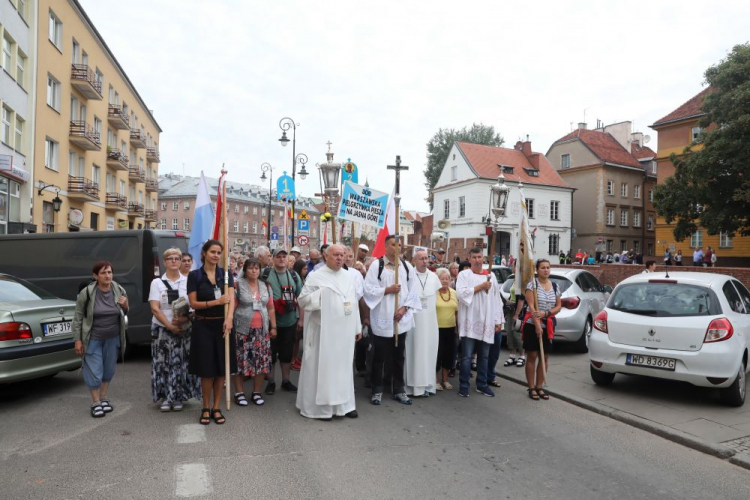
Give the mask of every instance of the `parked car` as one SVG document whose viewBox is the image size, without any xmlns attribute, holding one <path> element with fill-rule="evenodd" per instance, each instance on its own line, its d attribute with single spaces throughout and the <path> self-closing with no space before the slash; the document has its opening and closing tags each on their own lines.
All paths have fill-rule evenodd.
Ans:
<svg viewBox="0 0 750 500">
<path fill-rule="evenodd" d="M 573 343 L 573 347 L 576 351 L 585 353 L 588 349 L 588 342 L 595 316 L 603 309 L 612 289 L 609 285 L 602 285 L 594 275 L 583 269 L 551 268 L 550 280 L 557 284 L 561 294 L 562 308 L 557 315 L 557 325 L 555 329 L 554 341 Z M 506 300 L 510 300 L 510 290 L 515 280 L 515 275 L 510 275 L 501 287 L 501 293 Z"/>
<path fill-rule="evenodd" d="M 77 370 L 81 365 L 81 357 L 75 354 L 72 332 L 72 321 L 75 311 L 75 302 L 58 298 L 28 282 L 5 274 L 0 274 L 0 383 L 8 383 L 54 375 L 59 372 Z"/>
<path fill-rule="evenodd" d="M 492 271 L 496 278 L 499 284 L 501 284 L 505 282 L 509 276 L 513 274 L 514 270 L 510 267 L 498 265 L 492 265 Z M 485 269 L 487 268 L 485 263 L 483 268 Z"/>
<path fill-rule="evenodd" d="M 696 386 L 719 388 L 722 402 L 731 406 L 741 406 L 745 400 L 750 328 L 750 293 L 744 285 L 733 277 L 719 274 L 677 272 L 669 274 L 642 274 L 631 277 L 618 284 L 603 311 L 596 316 L 589 351 L 591 378 L 599 385 L 611 384 L 617 373 L 641 375 L 688 382 Z"/>
</svg>

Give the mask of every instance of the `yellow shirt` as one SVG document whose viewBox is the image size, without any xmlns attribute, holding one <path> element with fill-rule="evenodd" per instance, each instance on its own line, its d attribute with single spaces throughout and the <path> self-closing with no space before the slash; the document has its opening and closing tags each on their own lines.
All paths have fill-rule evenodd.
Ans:
<svg viewBox="0 0 750 500">
<path fill-rule="evenodd" d="M 445 293 L 438 291 L 438 296 L 436 299 L 438 326 L 440 328 L 447 328 L 456 327 L 456 313 L 458 309 L 458 301 L 456 291 L 452 289 L 449 289 L 450 298 L 446 301 L 447 296 Z"/>
</svg>

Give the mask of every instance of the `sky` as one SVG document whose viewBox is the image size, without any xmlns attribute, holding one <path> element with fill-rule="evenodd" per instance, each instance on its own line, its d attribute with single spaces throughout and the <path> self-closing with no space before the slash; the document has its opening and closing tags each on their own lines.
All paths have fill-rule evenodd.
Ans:
<svg viewBox="0 0 750 500">
<path fill-rule="evenodd" d="M 410 169 L 402 174 L 402 208 L 428 212 L 423 172 L 426 164 L 426 144 L 440 128 L 462 128 L 476 122 L 494 126 L 509 148 L 528 135 L 534 151 L 546 153 L 552 143 L 585 119 L 591 129 L 599 118 L 606 124 L 632 120 L 635 130 L 651 135 L 649 146 L 656 150 L 656 132 L 647 127 L 701 91 L 704 71 L 724 58 L 734 45 L 750 41 L 750 2 L 730 0 L 712 3 L 691 0 L 647 2 L 593 1 L 393 1 L 285 0 L 269 1 L 211 0 L 79 0 L 162 128 L 160 140 L 161 172 L 218 177 L 223 162 L 232 181 L 262 185 L 260 165 L 266 161 L 275 167 L 274 177 L 292 169 L 292 149 L 280 147 L 280 119 L 290 116 L 297 124 L 297 152 L 308 155 L 308 179 L 297 179 L 297 194 L 310 196 L 321 190 L 316 163 L 324 163 L 329 140 L 338 163 L 351 159 L 360 169 L 360 184 L 367 178 L 373 189 L 391 192 L 395 174 L 387 169 L 398 154 Z"/>
</svg>

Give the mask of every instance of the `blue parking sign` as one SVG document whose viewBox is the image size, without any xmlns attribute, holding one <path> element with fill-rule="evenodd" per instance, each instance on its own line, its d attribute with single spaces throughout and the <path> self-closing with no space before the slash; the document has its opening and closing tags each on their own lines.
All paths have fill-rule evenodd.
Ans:
<svg viewBox="0 0 750 500">
<path fill-rule="evenodd" d="M 309 219 L 299 219 L 298 222 L 298 231 L 309 231 Z"/>
<path fill-rule="evenodd" d="M 271 240 L 278 240 L 279 238 L 279 234 L 277 233 L 271 233 Z"/>
</svg>

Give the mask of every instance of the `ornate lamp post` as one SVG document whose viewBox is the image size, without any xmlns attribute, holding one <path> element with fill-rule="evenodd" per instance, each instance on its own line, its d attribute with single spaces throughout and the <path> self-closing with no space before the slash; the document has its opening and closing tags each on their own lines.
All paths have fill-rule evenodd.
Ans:
<svg viewBox="0 0 750 500">
<path fill-rule="evenodd" d="M 273 168 L 269 163 L 265 162 L 261 165 L 262 174 L 260 180 L 267 180 L 266 172 L 269 172 L 269 197 L 267 219 L 267 243 L 270 249 L 271 233 L 271 217 L 272 195 L 272 186 Z"/>
<path fill-rule="evenodd" d="M 496 237 L 495 233 L 496 227 L 500 220 L 505 216 L 510 189 L 506 184 L 503 174 L 501 173 L 495 184 L 490 187 L 490 212 L 494 221 L 488 217 L 487 221 L 491 229 L 490 233 L 489 262 L 490 271 L 494 262 L 494 245 Z"/>
<path fill-rule="evenodd" d="M 324 187 L 324 195 L 326 199 L 326 206 L 330 212 L 332 207 L 335 203 L 335 200 L 338 194 L 339 184 L 339 177 L 341 169 L 341 164 L 333 162 L 333 157 L 334 153 L 330 150 L 331 143 L 329 140 L 328 145 L 329 149 L 326 154 L 327 158 L 326 163 L 318 164 L 320 176 Z M 336 215 L 332 214 L 331 222 L 332 224 L 332 240 L 335 245 L 336 242 L 336 228 L 335 221 Z"/>
<path fill-rule="evenodd" d="M 303 181 L 307 177 L 308 173 L 305 169 L 305 165 L 308 159 L 306 155 L 302 154 L 296 154 L 296 128 L 298 125 L 294 120 L 288 117 L 285 117 L 280 120 L 279 125 L 282 130 L 282 135 L 279 141 L 282 147 L 286 147 L 290 141 L 287 135 L 287 131 L 292 130 L 292 157 L 293 161 L 292 174 L 293 181 L 296 180 L 296 166 L 298 162 L 301 164 L 300 176 Z M 295 230 L 294 220 L 292 220 L 292 228 L 291 232 L 292 242 L 294 242 Z M 293 200 L 291 205 L 293 215 L 295 212 L 295 201 Z"/>
</svg>

